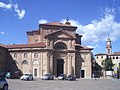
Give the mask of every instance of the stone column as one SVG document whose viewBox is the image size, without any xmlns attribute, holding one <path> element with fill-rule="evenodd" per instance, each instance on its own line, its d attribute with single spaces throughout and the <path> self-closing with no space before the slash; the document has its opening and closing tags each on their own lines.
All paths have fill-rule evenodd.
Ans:
<svg viewBox="0 0 120 90">
<path fill-rule="evenodd" d="M 53 48 L 54 44 L 53 46 L 53 41 L 51 39 L 50 44 L 50 48 Z"/>
<path fill-rule="evenodd" d="M 19 65 L 20 70 L 22 71 L 22 53 L 20 51 L 20 54 Z"/>
<path fill-rule="evenodd" d="M 46 56 L 47 56 L 46 59 L 47 57 L 46 62 L 47 69 L 46 67 L 47 74 L 48 73 L 50 73 L 50 57 L 48 52 Z"/>
<path fill-rule="evenodd" d="M 74 76 L 75 72 L 75 55 L 71 56 L 71 58 L 72 64 L 71 71 Z"/>
<path fill-rule="evenodd" d="M 30 67 L 29 72 L 33 74 L 33 70 L 32 59 L 32 52 L 30 52 L 30 59 L 29 57 L 30 61 Z M 29 56 L 29 55 L 28 54 L 28 56 Z"/>
<path fill-rule="evenodd" d="M 72 65 L 71 61 L 71 57 L 69 53 L 68 55 L 68 75 L 71 74 L 71 65 L 72 67 L 71 63 Z"/>
<path fill-rule="evenodd" d="M 53 55 L 51 55 L 50 58 L 50 73 L 53 73 Z"/>
<path fill-rule="evenodd" d="M 67 72 L 68 68 L 68 61 L 67 56 L 64 60 L 64 74 L 65 74 L 69 73 Z"/>
<path fill-rule="evenodd" d="M 40 56 L 41 64 L 40 62 L 41 70 L 40 71 L 41 75 L 40 76 L 44 75 L 43 74 L 43 53 L 41 53 Z"/>
</svg>

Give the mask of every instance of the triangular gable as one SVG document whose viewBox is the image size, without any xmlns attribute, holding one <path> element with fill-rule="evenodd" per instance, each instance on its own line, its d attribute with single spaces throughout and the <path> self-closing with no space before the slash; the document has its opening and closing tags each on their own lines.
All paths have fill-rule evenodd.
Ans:
<svg viewBox="0 0 120 90">
<path fill-rule="evenodd" d="M 75 39 L 75 37 L 74 36 L 69 34 L 65 31 L 64 30 L 60 30 L 49 34 L 44 37 L 46 38 L 53 37 L 57 36 L 55 37 L 62 38 L 68 38 Z"/>
</svg>

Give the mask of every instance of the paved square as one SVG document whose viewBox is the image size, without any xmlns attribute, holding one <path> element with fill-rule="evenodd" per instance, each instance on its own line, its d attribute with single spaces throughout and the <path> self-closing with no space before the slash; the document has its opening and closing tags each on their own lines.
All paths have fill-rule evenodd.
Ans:
<svg viewBox="0 0 120 90">
<path fill-rule="evenodd" d="M 47 81 L 39 79 L 35 79 L 34 81 L 23 81 L 19 79 L 9 79 L 7 80 L 9 84 L 9 90 L 120 90 L 120 80 L 118 79 L 119 80 L 115 79 L 117 80 L 113 79 L 95 79 L 97 80 L 89 79 L 79 79 L 75 81 L 68 81 L 64 80 L 66 81 L 56 80 L 49 80 Z"/>
</svg>

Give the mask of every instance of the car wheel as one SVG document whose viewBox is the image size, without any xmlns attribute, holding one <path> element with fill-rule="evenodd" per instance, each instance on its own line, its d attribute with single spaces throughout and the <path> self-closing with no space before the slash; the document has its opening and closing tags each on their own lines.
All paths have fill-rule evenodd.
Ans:
<svg viewBox="0 0 120 90">
<path fill-rule="evenodd" d="M 3 90 L 8 90 L 8 85 L 6 83 L 3 88 Z"/>
<path fill-rule="evenodd" d="M 29 79 L 30 78 L 25 79 L 28 81 Z"/>
</svg>

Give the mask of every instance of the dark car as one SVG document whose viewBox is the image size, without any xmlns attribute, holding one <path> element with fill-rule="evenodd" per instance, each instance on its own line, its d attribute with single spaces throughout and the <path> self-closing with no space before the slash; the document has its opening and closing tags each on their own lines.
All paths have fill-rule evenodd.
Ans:
<svg viewBox="0 0 120 90">
<path fill-rule="evenodd" d="M 8 84 L 5 78 L 6 77 L 0 76 L 0 90 L 8 90 Z"/>
<path fill-rule="evenodd" d="M 58 76 L 58 80 L 65 80 L 66 79 L 66 75 L 65 74 L 61 74 Z"/>
<path fill-rule="evenodd" d="M 5 72 L 0 72 L 0 76 L 6 77 L 5 76 L 6 73 Z"/>
<path fill-rule="evenodd" d="M 74 75 L 69 75 L 66 77 L 66 81 L 67 80 L 71 81 L 76 80 L 76 76 Z"/>
<path fill-rule="evenodd" d="M 21 71 L 16 71 L 11 73 L 11 78 L 14 79 L 21 79 L 19 78 L 23 75 Z"/>
<path fill-rule="evenodd" d="M 54 79 L 54 75 L 50 73 L 48 74 L 46 74 L 42 76 L 42 80 L 53 80 Z"/>
<path fill-rule="evenodd" d="M 5 75 L 6 78 L 9 79 L 21 79 L 19 78 L 23 75 L 21 71 L 15 71 L 13 72 L 7 72 Z"/>
</svg>

